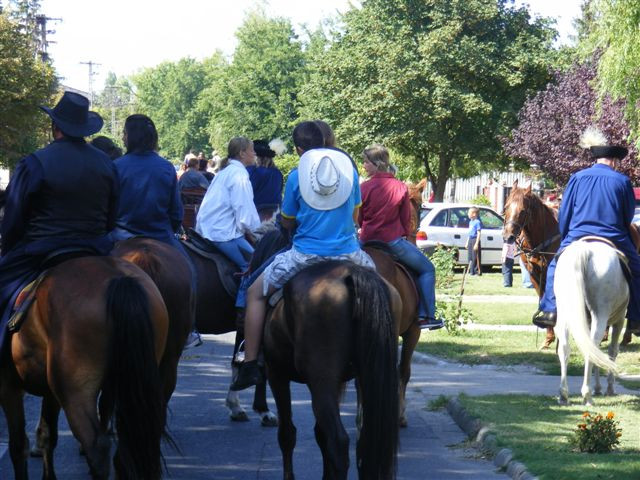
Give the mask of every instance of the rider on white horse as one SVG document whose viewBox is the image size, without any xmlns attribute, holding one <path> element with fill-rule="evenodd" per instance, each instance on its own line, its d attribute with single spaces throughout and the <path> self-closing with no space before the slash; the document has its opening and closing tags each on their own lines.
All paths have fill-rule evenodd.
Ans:
<svg viewBox="0 0 640 480">
<path fill-rule="evenodd" d="M 615 171 L 618 161 L 624 158 L 628 152 L 625 147 L 609 145 L 605 136 L 597 130 L 591 128 L 586 131 L 581 140 L 581 146 L 589 147 L 592 158 L 596 160 L 596 164 L 572 175 L 564 192 L 559 214 L 559 227 L 562 238 L 560 252 L 575 240 L 591 235 L 602 237 L 611 241 L 627 256 L 632 278 L 630 288 L 630 299 L 627 312 L 627 332 L 640 333 L 640 258 L 630 236 L 629 229 L 633 218 L 635 206 L 635 198 L 629 178 L 621 173 Z M 552 327 L 556 325 L 556 301 L 554 291 L 554 277 L 557 257 L 549 264 L 545 291 L 540 303 L 539 310 L 534 314 L 533 323 L 541 328 Z"/>
</svg>

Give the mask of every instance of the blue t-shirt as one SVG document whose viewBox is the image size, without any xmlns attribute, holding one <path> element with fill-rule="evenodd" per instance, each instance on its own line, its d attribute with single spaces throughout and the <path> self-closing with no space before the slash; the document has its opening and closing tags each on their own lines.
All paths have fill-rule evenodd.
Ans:
<svg viewBox="0 0 640 480">
<path fill-rule="evenodd" d="M 357 172 L 354 171 L 353 187 L 350 196 L 344 204 L 334 210 L 316 210 L 309 206 L 301 196 L 299 185 L 298 170 L 296 169 L 290 173 L 286 183 L 281 215 L 286 218 L 295 218 L 297 226 L 293 241 L 294 248 L 302 253 L 326 256 L 333 256 L 352 253 L 360 248 L 357 240 L 353 217 L 353 210 L 361 205 L 361 195 Z"/>
<path fill-rule="evenodd" d="M 478 234 L 478 233 L 482 228 L 482 224 L 479 218 L 475 218 L 475 219 L 470 220 L 468 234 L 469 232 L 469 238 L 476 238 Z"/>
</svg>

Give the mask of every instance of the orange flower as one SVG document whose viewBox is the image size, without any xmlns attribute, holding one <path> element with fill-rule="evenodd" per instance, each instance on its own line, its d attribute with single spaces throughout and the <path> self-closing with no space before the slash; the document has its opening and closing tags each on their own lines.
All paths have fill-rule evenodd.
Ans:
<svg viewBox="0 0 640 480">
<path fill-rule="evenodd" d="M 590 417 L 590 416 L 589 412 L 584 412 L 582 415 L 583 419 L 584 418 Z"/>
<path fill-rule="evenodd" d="M 586 430 L 586 424 L 582 423 L 584 424 L 578 424 L 578 426 L 579 428 L 584 430 L 585 428 Z"/>
<path fill-rule="evenodd" d="M 613 412 L 608 412 L 606 416 L 606 418 L 610 420 L 614 418 L 614 416 L 615 416 Z"/>
<path fill-rule="evenodd" d="M 618 438 L 622 435 L 621 432 L 616 432 L 616 438 Z"/>
</svg>

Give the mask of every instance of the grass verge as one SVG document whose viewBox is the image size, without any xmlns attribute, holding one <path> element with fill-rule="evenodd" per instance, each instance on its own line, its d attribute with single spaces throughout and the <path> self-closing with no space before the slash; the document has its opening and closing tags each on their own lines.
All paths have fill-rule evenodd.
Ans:
<svg viewBox="0 0 640 480">
<path fill-rule="evenodd" d="M 462 330 L 460 334 L 456 336 L 450 335 L 443 329 L 422 334 L 416 350 L 425 353 L 437 356 L 450 361 L 471 365 L 484 364 L 491 364 L 504 366 L 517 365 L 529 365 L 537 368 L 548 374 L 559 375 L 559 360 L 554 350 L 537 350 L 544 340 L 544 332 L 540 330 L 536 332 L 489 331 L 474 331 Z M 616 362 L 621 372 L 629 374 L 640 374 L 640 365 L 638 361 L 640 350 L 640 340 L 621 348 Z M 583 358 L 575 345 L 571 340 L 571 353 L 568 371 L 569 375 L 583 375 Z"/>
<path fill-rule="evenodd" d="M 459 400 L 471 415 L 478 417 L 496 433 L 498 446 L 512 449 L 516 460 L 525 464 L 530 472 L 542 480 L 601 480 L 605 479 L 626 480 L 637 480 L 640 476 L 640 398 L 634 396 L 596 397 L 596 406 L 588 409 L 591 413 L 614 412 L 622 430 L 621 443 L 616 451 L 606 454 L 587 454 L 574 451 L 568 441 L 587 408 L 578 404 L 579 397 L 571 397 L 574 406 L 560 408 L 553 397 L 517 395 L 496 395 L 480 397 L 470 397 L 461 395 Z"/>
<path fill-rule="evenodd" d="M 537 304 L 509 303 L 498 303 L 488 302 L 484 303 L 466 302 L 463 299 L 463 306 L 473 313 L 477 323 L 483 324 L 500 325 L 532 325 L 531 319 L 537 308 Z"/>
<path fill-rule="evenodd" d="M 502 286 L 502 274 L 498 272 L 492 272 L 490 273 L 485 273 L 481 276 L 473 276 L 467 275 L 465 282 L 465 295 L 496 295 L 519 296 L 529 296 L 537 298 L 537 295 L 534 289 L 528 289 L 521 286 L 520 274 L 514 274 L 513 284 L 514 286 L 510 288 L 506 288 Z M 450 286 L 446 288 L 439 289 L 437 293 L 453 295 L 459 295 L 462 278 L 462 272 L 456 271 L 454 278 Z"/>
</svg>

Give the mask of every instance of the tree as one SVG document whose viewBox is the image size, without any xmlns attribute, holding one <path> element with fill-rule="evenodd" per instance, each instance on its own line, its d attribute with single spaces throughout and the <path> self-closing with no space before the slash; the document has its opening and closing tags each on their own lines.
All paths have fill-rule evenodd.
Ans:
<svg viewBox="0 0 640 480">
<path fill-rule="evenodd" d="M 297 117 L 296 106 L 298 89 L 301 82 L 304 60 L 302 45 L 298 40 L 288 19 L 280 18 L 266 18 L 264 12 L 258 10 L 248 14 L 244 22 L 236 34 L 238 41 L 231 63 L 221 74 L 219 81 L 214 83 L 202 96 L 210 107 L 211 119 L 209 130 L 212 142 L 219 147 L 225 146 L 230 138 L 240 135 L 270 140 L 275 137 L 289 138 L 292 124 Z"/>
<path fill-rule="evenodd" d="M 42 144 L 44 135 L 47 130 L 48 119 L 37 107 L 42 104 L 50 104 L 56 81 L 51 66 L 38 60 L 30 37 L 23 33 L 18 25 L 4 14 L 0 14 L 0 164 L 11 168 L 22 157 Z"/>
<path fill-rule="evenodd" d="M 544 20 L 532 21 L 526 9 L 509 7 L 506 0 L 364 0 L 361 8 L 345 13 L 343 31 L 336 31 L 329 48 L 312 63 L 309 81 L 301 91 L 302 117 L 323 118 L 333 125 L 341 145 L 356 152 L 375 141 L 381 142 L 423 167 L 438 199 L 442 200 L 446 181 L 453 175 L 469 176 L 486 167 L 506 163 L 498 139 L 515 125 L 517 112 L 529 94 L 545 85 L 550 78 L 549 65 L 554 57 L 551 46 L 555 33 Z"/>
<path fill-rule="evenodd" d="M 640 68 L 640 50 L 637 45 L 640 34 L 640 3 L 635 0 L 591 0 L 586 7 L 583 17 L 587 18 L 587 29 L 585 37 L 581 44 L 581 49 L 587 58 L 596 54 L 600 55 L 597 80 L 599 93 L 601 98 L 608 94 L 615 100 L 620 99 L 625 100 L 625 113 L 636 141 L 640 141 L 640 114 L 637 107 L 640 100 L 640 79 L 638 75 Z"/>
<path fill-rule="evenodd" d="M 115 73 L 109 72 L 106 78 L 104 88 L 94 99 L 94 109 L 103 117 L 105 124 L 101 134 L 108 135 L 118 143 L 123 131 L 124 122 L 128 116 L 134 112 L 135 96 L 132 83 L 128 78 L 118 78 Z"/>
<path fill-rule="evenodd" d="M 629 127 L 624 118 L 624 101 L 613 101 L 608 97 L 603 98 L 598 109 L 598 97 L 593 85 L 597 71 L 596 60 L 582 64 L 577 64 L 567 72 L 556 75 L 556 80 L 548 85 L 546 89 L 527 101 L 519 114 L 520 123 L 509 138 L 503 138 L 505 151 L 511 156 L 523 159 L 532 165 L 536 164 L 549 178 L 561 184 L 566 184 L 571 174 L 593 164 L 588 152 L 578 145 L 580 136 L 587 126 L 596 124 L 614 144 L 625 144 L 629 134 Z M 634 167 L 637 156 L 637 150 L 631 145 L 630 153 L 621 163 L 621 170 L 637 183 L 640 171 Z"/>
<path fill-rule="evenodd" d="M 204 131 L 203 126 L 196 123 L 194 113 L 200 94 L 206 88 L 207 70 L 208 62 L 199 62 L 191 58 L 184 58 L 176 62 L 165 62 L 155 67 L 146 69 L 132 79 L 136 90 L 137 106 L 138 111 L 148 115 L 155 123 L 158 130 L 160 153 L 170 158 L 179 159 L 190 149 L 199 149 L 204 150 L 208 144 L 208 139 Z"/>
</svg>

